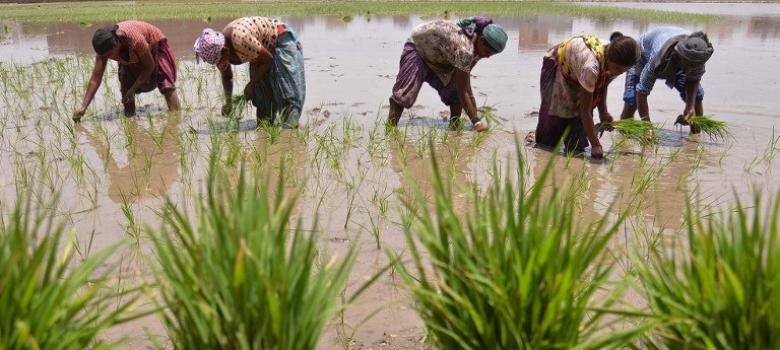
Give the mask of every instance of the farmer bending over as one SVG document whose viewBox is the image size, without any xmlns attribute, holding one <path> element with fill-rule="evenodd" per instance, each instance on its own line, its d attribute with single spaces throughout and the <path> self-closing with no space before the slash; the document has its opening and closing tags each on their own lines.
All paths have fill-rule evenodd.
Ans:
<svg viewBox="0 0 780 350">
<path fill-rule="evenodd" d="M 540 82 L 541 100 L 538 123 L 535 134 L 537 144 L 549 147 L 555 147 L 565 134 L 564 144 L 566 152 L 582 153 L 590 143 L 592 158 L 603 158 L 603 150 L 596 133 L 593 118 L 593 109 L 598 107 L 600 120 L 605 126 L 613 121 L 606 104 L 607 88 L 611 81 L 634 65 L 640 56 L 638 45 L 633 38 L 615 32 L 611 35 L 609 43 L 605 43 L 593 35 L 583 35 L 571 37 L 549 50 L 543 59 Z"/>
<path fill-rule="evenodd" d="M 681 119 L 676 122 L 687 125 L 690 117 L 703 115 L 703 103 L 704 91 L 700 83 L 705 71 L 705 65 L 713 53 L 713 46 L 709 41 L 707 35 L 700 31 L 691 34 L 682 28 L 672 27 L 659 27 L 644 34 L 639 38 L 641 57 L 634 67 L 627 71 L 624 96 L 624 108 L 620 119 L 630 119 L 634 117 L 634 113 L 638 108 L 640 119 L 650 121 L 648 101 L 648 96 L 652 90 L 657 79 L 664 79 L 668 88 L 675 88 L 685 104 Z M 693 134 L 699 132 L 692 129 Z"/>
<path fill-rule="evenodd" d="M 504 50 L 507 40 L 507 34 L 500 26 L 493 24 L 490 18 L 479 16 L 462 20 L 458 24 L 443 20 L 437 20 L 421 24 L 412 31 L 411 38 L 405 43 L 400 59 L 399 70 L 390 101 L 390 109 L 387 124 L 393 126 L 397 125 L 404 109 L 412 107 L 424 82 L 436 89 L 443 103 L 450 107 L 450 124 L 453 128 L 458 126 L 461 113 L 465 110 L 475 130 L 479 132 L 487 130 L 487 124 L 479 118 L 470 80 L 470 71 L 480 59 L 489 57 Z"/>
<path fill-rule="evenodd" d="M 119 65 L 118 75 L 125 116 L 131 116 L 135 114 L 135 95 L 144 92 L 148 92 L 158 88 L 165 98 L 170 111 L 178 111 L 180 107 L 175 85 L 177 76 L 175 59 L 164 35 L 160 29 L 149 23 L 131 20 L 125 21 L 99 29 L 93 34 L 92 44 L 96 54 L 95 65 L 81 107 L 76 110 L 73 117 L 74 121 L 78 122 L 85 113 L 101 83 L 106 67 L 108 59 L 116 60 Z"/>
<path fill-rule="evenodd" d="M 225 97 L 225 103 L 222 109 L 222 115 L 230 115 L 232 108 L 233 73 L 230 65 L 238 65 L 249 62 L 250 82 L 244 87 L 244 97 L 249 98 L 257 109 L 257 120 L 280 124 L 286 128 L 297 128 L 305 98 L 305 79 L 303 57 L 301 44 L 297 40 L 297 36 L 290 26 L 278 20 L 264 17 L 244 17 L 232 21 L 220 32 L 206 27 L 197 39 L 194 46 L 196 57 L 218 67 L 221 74 Z"/>
</svg>

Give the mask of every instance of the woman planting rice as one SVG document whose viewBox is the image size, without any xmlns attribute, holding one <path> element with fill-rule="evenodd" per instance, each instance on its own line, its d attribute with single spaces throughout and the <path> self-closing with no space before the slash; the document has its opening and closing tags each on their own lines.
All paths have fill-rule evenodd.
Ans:
<svg viewBox="0 0 780 350">
<path fill-rule="evenodd" d="M 649 108 L 647 99 L 657 79 L 664 79 L 669 87 L 677 90 L 685 104 L 682 116 L 677 122 L 687 125 L 691 117 L 704 115 L 703 102 L 704 92 L 700 82 L 705 71 L 705 65 L 713 53 L 713 48 L 706 35 L 700 31 L 691 34 L 682 28 L 672 27 L 660 27 L 643 34 L 639 40 L 641 52 L 641 57 L 634 67 L 627 72 L 624 96 L 624 108 L 620 119 L 629 119 L 634 117 L 634 113 L 638 108 L 640 119 L 650 121 Z M 692 128 L 695 134 L 698 130 Z"/>
<path fill-rule="evenodd" d="M 542 100 L 539 112 L 539 118 L 535 134 L 537 144 L 550 147 L 556 146 L 568 129 L 568 134 L 564 143 L 566 152 L 582 153 L 590 142 L 592 158 L 603 158 L 603 151 L 597 136 L 593 120 L 593 109 L 598 107 L 600 120 L 603 125 L 608 125 L 613 119 L 607 110 L 606 100 L 607 88 L 612 79 L 621 74 L 635 64 L 640 54 L 638 46 L 634 39 L 616 32 L 611 35 L 610 43 L 604 44 L 596 36 L 586 35 L 571 37 L 549 50 L 543 61 L 540 83 Z"/>
<path fill-rule="evenodd" d="M 221 74 L 225 97 L 225 104 L 222 109 L 222 115 L 230 115 L 232 107 L 233 74 L 230 65 L 249 63 L 250 82 L 244 87 L 244 97 L 250 100 L 257 109 L 258 122 L 278 123 L 287 128 L 297 128 L 305 98 L 305 79 L 302 49 L 295 32 L 288 25 L 277 20 L 263 17 L 243 17 L 230 22 L 221 33 L 207 27 L 196 41 L 194 47 L 196 57 L 218 67 Z M 278 115 L 281 120 L 275 120 Z"/>
<path fill-rule="evenodd" d="M 119 79 L 125 116 L 135 115 L 135 95 L 139 93 L 153 91 L 156 87 L 165 97 L 169 110 L 176 111 L 180 109 L 179 102 L 175 87 L 176 77 L 176 68 L 174 56 L 163 33 L 156 26 L 140 21 L 125 21 L 96 30 L 91 43 L 96 53 L 96 62 L 81 107 L 75 111 L 73 119 L 78 122 L 86 111 L 101 83 L 108 59 L 116 60 L 119 65 Z"/>
<path fill-rule="evenodd" d="M 485 17 L 473 17 L 456 23 L 440 20 L 423 23 L 414 29 L 409 40 L 405 44 L 401 55 L 399 71 L 390 100 L 390 109 L 387 124 L 396 126 L 404 109 L 413 107 L 424 81 L 436 89 L 443 103 L 451 108 L 450 125 L 454 127 L 458 126 L 461 113 L 465 110 L 476 131 L 487 131 L 487 124 L 479 118 L 470 80 L 470 71 L 480 59 L 502 52 L 506 45 L 507 35 L 501 27 L 492 23 L 492 19 Z"/>
</svg>

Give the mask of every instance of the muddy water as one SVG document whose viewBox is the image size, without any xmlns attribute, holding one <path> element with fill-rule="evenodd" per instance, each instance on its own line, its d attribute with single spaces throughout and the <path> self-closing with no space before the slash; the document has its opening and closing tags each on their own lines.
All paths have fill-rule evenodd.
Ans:
<svg viewBox="0 0 780 350">
<path fill-rule="evenodd" d="M 74 60 L 76 54 L 90 54 L 90 34 L 101 24 L 1 22 L 0 57 L 5 74 L 0 110 L 0 189 L 6 204 L 29 169 L 45 168 L 30 178 L 62 192 L 61 217 L 97 249 L 129 237 L 141 247 L 121 257 L 124 272 L 148 275 L 146 239 L 135 231 L 123 209 L 128 209 L 139 226 L 157 227 L 157 212 L 165 195 L 183 203 L 201 190 L 209 155 L 217 139 L 227 145 L 222 152 L 239 154 L 258 167 L 268 167 L 292 189 L 301 189 L 304 193 L 295 215 L 306 220 L 318 214 L 325 252 L 338 255 L 357 243 L 359 256 L 348 293 L 387 262 L 384 249 L 405 249 L 399 198 L 415 185 L 430 194 L 432 170 L 425 148 L 427 135 L 437 136 L 436 155 L 452 171 L 456 182 L 483 184 L 489 180 L 491 159 L 512 155 L 514 138 L 522 139 L 535 125 L 539 102 L 538 81 L 541 58 L 546 49 L 573 33 L 594 33 L 606 38 L 614 29 L 634 36 L 663 23 L 550 16 L 496 18 L 511 34 L 507 51 L 479 64 L 472 73 L 479 105 L 491 106 L 499 117 L 489 135 L 447 132 L 442 118 L 447 112 L 432 89 L 424 88 L 416 106 L 402 120 L 401 135 L 387 135 L 376 123 L 384 117 L 402 46 L 414 26 L 430 18 L 411 16 L 338 18 L 313 16 L 304 18 L 284 18 L 297 30 L 304 45 L 308 92 L 302 130 L 278 134 L 256 129 L 250 109 L 239 124 L 234 125 L 217 116 L 221 101 L 219 79 L 213 68 L 192 62 L 191 46 L 205 22 L 154 21 L 165 32 L 180 62 L 180 92 L 185 110 L 179 117 L 160 114 L 165 102 L 155 93 L 140 97 L 141 115 L 130 119 L 121 117 L 113 64 L 88 118 L 72 129 L 68 116 L 81 98 L 90 67 L 89 59 Z M 676 93 L 659 84 L 650 98 L 653 120 L 664 123 L 662 143 L 655 149 L 644 149 L 634 144 L 615 145 L 607 135 L 608 160 L 602 162 L 557 160 L 555 175 L 563 179 L 586 173 L 586 190 L 581 197 L 583 212 L 604 214 L 610 203 L 641 205 L 641 212 L 631 222 L 678 230 L 686 203 L 684 190 L 698 187 L 700 196 L 715 207 L 731 202 L 731 191 L 746 197 L 754 190 L 766 192 L 778 189 L 778 164 L 772 156 L 780 150 L 770 142 L 780 119 L 780 103 L 776 92 L 780 77 L 775 68 L 780 58 L 780 18 L 776 5 L 708 5 L 704 10 L 733 14 L 714 22 L 676 24 L 686 28 L 707 30 L 716 48 L 704 79 L 706 112 L 729 123 L 735 140 L 714 141 L 673 128 L 672 123 L 683 107 Z M 342 317 L 334 321 L 321 341 L 321 348 L 421 348 L 422 326 L 399 283 L 399 276 L 391 274 L 384 277 Z M 129 349 L 148 344 L 145 334 L 164 335 L 159 323 L 151 316 L 112 332 L 112 336 L 130 336 Z M 534 173 L 543 168 L 551 154 L 531 147 L 524 147 Z M 621 110 L 622 81 L 620 77 L 610 89 L 609 106 L 613 116 Z M 292 171 L 283 175 L 278 168 L 283 159 Z M 648 177 L 653 179 L 647 191 L 637 191 Z M 458 193 L 458 205 L 467 206 L 466 194 Z M 228 21 L 217 21 L 210 25 L 219 29 Z M 362 322 L 379 308 L 375 316 Z"/>
</svg>

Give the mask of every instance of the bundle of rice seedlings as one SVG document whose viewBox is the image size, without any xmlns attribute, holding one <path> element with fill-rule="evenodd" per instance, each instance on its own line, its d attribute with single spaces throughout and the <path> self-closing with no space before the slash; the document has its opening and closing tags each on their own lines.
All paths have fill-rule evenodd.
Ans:
<svg viewBox="0 0 780 350">
<path fill-rule="evenodd" d="M 19 194 L 13 210 L 0 218 L 0 349 L 110 349 L 116 347 L 116 342 L 107 341 L 102 334 L 107 329 L 143 315 L 130 315 L 128 311 L 139 296 L 139 288 L 125 288 L 117 290 L 114 285 L 115 264 L 106 264 L 106 259 L 117 250 L 117 245 L 95 253 L 81 261 L 73 233 L 66 235 L 63 226 L 53 223 L 53 212 L 38 212 L 31 208 L 31 194 Z"/>
<path fill-rule="evenodd" d="M 644 340 L 647 349 L 780 349 L 780 195 L 775 194 L 771 203 L 765 203 L 757 193 L 750 207 L 737 202 L 735 208 L 723 214 L 697 213 L 689 204 L 686 215 L 687 241 L 650 256 L 649 260 L 635 258 L 636 272 L 651 312 L 659 321 L 651 336 Z"/>
<path fill-rule="evenodd" d="M 567 200 L 571 187 L 550 185 L 551 160 L 535 182 L 531 182 L 527 163 L 516 140 L 517 163 L 508 167 L 504 177 L 496 175 L 483 196 L 475 193 L 466 210 L 457 210 L 449 179 L 440 169 L 432 150 L 435 195 L 430 200 L 418 191 L 416 198 L 403 203 L 410 213 L 405 218 L 405 231 L 412 267 L 399 265 L 398 269 L 412 293 L 418 313 L 424 322 L 434 349 L 588 349 L 615 348 L 631 342 L 642 329 L 606 330 L 613 321 L 605 318 L 620 292 L 595 294 L 604 290 L 612 267 L 604 252 L 606 244 L 618 230 L 622 217 L 611 223 L 601 219 L 585 220 L 577 215 L 575 201 Z M 502 174 L 494 160 L 494 174 Z"/>
<path fill-rule="evenodd" d="M 269 190 L 267 184 L 258 184 L 242 171 L 236 183 L 232 184 L 217 169 L 217 163 L 212 161 L 205 196 L 196 198 L 195 216 L 190 216 L 171 203 L 165 205 L 163 229 L 152 235 L 158 266 L 155 274 L 166 310 L 160 313 L 174 349 L 315 349 L 323 329 L 332 316 L 343 308 L 339 297 L 345 287 L 356 256 L 352 249 L 341 259 L 332 258 L 324 259 L 318 252 L 316 230 L 304 230 L 300 221 L 293 227 L 289 226 L 296 196 L 285 196 L 283 181 L 274 189 Z"/>
<path fill-rule="evenodd" d="M 697 130 L 707 135 L 712 139 L 719 140 L 723 140 L 731 135 L 726 122 L 715 120 L 708 116 L 692 116 L 688 122 L 693 130 Z"/>
<path fill-rule="evenodd" d="M 654 135 L 655 128 L 651 122 L 633 119 L 625 119 L 623 120 L 618 120 L 611 123 L 612 128 L 618 132 L 627 139 L 637 141 L 643 144 L 657 144 L 657 138 L 650 135 Z"/>
<path fill-rule="evenodd" d="M 232 96 L 231 102 L 232 108 L 230 112 L 225 116 L 231 119 L 240 119 L 246 109 L 249 102 L 251 102 L 249 98 L 242 94 L 243 95 L 238 95 Z"/>
</svg>

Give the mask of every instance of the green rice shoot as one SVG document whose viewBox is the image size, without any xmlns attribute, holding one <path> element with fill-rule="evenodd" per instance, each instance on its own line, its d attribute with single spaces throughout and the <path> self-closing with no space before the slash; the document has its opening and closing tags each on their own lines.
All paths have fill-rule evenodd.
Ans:
<svg viewBox="0 0 780 350">
<path fill-rule="evenodd" d="M 621 134 L 624 138 L 637 141 L 643 144 L 657 144 L 657 137 L 649 137 L 655 128 L 651 122 L 641 120 L 629 119 L 613 121 L 611 124 L 614 129 Z"/>
<path fill-rule="evenodd" d="M 709 116 L 693 116 L 688 121 L 692 128 L 693 129 L 697 129 L 711 138 L 715 140 L 724 140 L 731 136 L 727 123 L 725 122 L 713 119 Z"/>
</svg>

